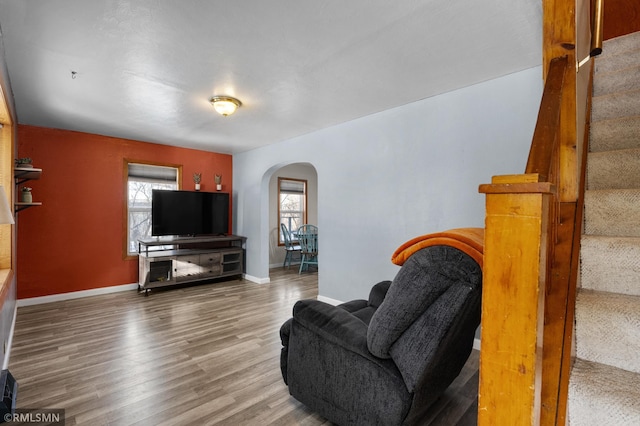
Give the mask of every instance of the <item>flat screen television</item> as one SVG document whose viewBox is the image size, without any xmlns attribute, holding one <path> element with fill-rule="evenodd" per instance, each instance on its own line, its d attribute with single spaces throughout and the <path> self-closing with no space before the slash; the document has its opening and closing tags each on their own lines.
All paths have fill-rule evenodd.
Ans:
<svg viewBox="0 0 640 426">
<path fill-rule="evenodd" d="M 152 190 L 152 236 L 169 236 L 226 235 L 229 230 L 229 194 L 191 191 L 169 190 Z"/>
</svg>

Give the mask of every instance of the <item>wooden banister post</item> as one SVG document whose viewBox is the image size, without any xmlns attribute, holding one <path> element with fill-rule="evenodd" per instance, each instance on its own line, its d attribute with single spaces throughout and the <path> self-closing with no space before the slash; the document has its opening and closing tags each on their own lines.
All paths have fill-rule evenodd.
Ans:
<svg viewBox="0 0 640 426">
<path fill-rule="evenodd" d="M 559 137 L 559 152 L 560 170 L 564 170 L 559 178 L 558 187 L 558 197 L 561 202 L 573 202 L 577 200 L 579 186 L 578 182 L 580 153 L 576 149 L 577 134 L 576 87 L 577 62 L 576 57 L 576 0 L 543 0 L 543 69 L 545 80 L 551 63 L 554 58 L 567 57 L 567 69 L 565 74 L 561 112 L 562 119 Z"/>
<path fill-rule="evenodd" d="M 486 211 L 483 283 L 482 322 L 478 416 L 478 426 L 509 425 L 537 425 L 540 419 L 544 306 L 543 300 L 545 281 L 548 277 L 549 229 L 550 212 L 556 188 L 548 182 L 540 182 L 537 174 L 492 177 L 492 184 L 480 185 L 480 192 L 486 193 Z"/>
</svg>

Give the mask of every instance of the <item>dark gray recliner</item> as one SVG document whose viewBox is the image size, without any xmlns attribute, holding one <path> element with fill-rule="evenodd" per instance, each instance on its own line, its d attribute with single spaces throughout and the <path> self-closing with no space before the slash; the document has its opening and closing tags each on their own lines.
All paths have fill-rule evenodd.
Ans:
<svg viewBox="0 0 640 426">
<path fill-rule="evenodd" d="M 293 309 L 293 317 L 283 324 L 280 331 L 283 347 L 281 355 L 281 370 L 291 395 L 327 419 L 338 425 L 395 425 L 416 423 L 458 375 L 471 352 L 476 329 L 480 321 L 482 271 L 478 263 L 462 251 L 450 246 L 438 245 L 418 250 L 408 258 L 393 281 L 383 281 L 373 286 L 368 300 L 356 300 L 334 306 L 315 300 L 298 300 Z"/>
</svg>

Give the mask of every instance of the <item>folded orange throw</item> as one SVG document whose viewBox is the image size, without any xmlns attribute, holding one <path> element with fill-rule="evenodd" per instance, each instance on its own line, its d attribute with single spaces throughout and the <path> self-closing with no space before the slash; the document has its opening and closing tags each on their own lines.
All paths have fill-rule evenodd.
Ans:
<svg viewBox="0 0 640 426">
<path fill-rule="evenodd" d="M 441 232 L 429 234 L 417 237 L 406 242 L 397 249 L 392 256 L 392 262 L 397 265 L 401 265 L 415 252 L 423 248 L 438 245 L 445 245 L 454 247 L 464 252 L 470 256 L 482 267 L 483 263 L 484 233 L 484 228 L 459 228 Z"/>
</svg>

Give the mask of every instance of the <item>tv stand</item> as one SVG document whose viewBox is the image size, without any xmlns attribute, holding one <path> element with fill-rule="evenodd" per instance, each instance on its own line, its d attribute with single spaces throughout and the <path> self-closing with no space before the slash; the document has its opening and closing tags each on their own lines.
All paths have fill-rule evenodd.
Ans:
<svg viewBox="0 0 640 426">
<path fill-rule="evenodd" d="M 138 240 L 139 270 L 139 277 L 138 286 L 139 290 L 144 290 L 146 296 L 150 289 L 232 276 L 242 276 L 245 271 L 245 245 L 246 237 L 231 235 L 224 236 L 164 237 Z"/>
</svg>

